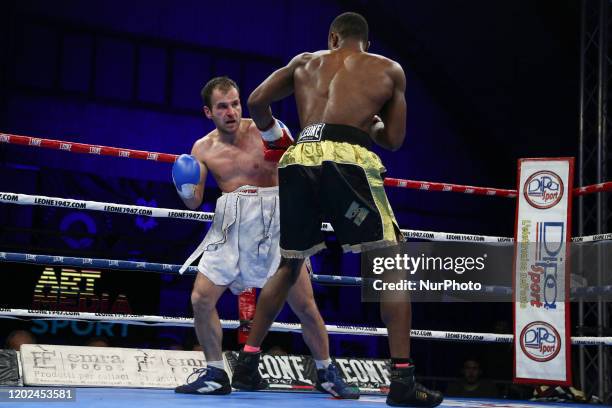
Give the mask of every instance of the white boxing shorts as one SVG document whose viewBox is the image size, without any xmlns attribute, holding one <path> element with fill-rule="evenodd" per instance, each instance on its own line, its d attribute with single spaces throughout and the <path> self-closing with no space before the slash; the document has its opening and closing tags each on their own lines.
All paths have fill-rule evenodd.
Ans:
<svg viewBox="0 0 612 408">
<path fill-rule="evenodd" d="M 255 187 L 246 185 L 241 187 L 230 193 L 225 193 L 217 200 L 213 224 L 202 242 L 182 266 L 181 273 L 201 255 L 198 270 L 216 285 L 229 287 L 234 294 L 238 294 L 250 287 L 263 287 L 269 277 L 275 273 L 280 263 L 280 231 L 278 187 Z"/>
</svg>

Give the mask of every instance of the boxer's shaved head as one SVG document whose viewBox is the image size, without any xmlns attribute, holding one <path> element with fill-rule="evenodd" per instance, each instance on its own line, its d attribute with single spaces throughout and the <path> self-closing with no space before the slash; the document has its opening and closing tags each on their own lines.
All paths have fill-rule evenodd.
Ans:
<svg viewBox="0 0 612 408">
<path fill-rule="evenodd" d="M 342 39 L 352 38 L 363 41 L 364 43 L 368 43 L 369 30 L 367 20 L 361 15 L 354 12 L 345 12 L 336 17 L 330 25 L 329 33 L 336 33 Z"/>
</svg>

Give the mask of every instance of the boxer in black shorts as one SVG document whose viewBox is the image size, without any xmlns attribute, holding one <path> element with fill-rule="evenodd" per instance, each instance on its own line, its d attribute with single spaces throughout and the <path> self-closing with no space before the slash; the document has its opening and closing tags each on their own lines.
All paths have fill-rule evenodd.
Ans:
<svg viewBox="0 0 612 408">
<path fill-rule="evenodd" d="M 272 73 L 251 95 L 248 101 L 250 114 L 261 133 L 266 149 L 287 148 L 287 134 L 272 115 L 270 104 L 294 93 L 302 130 L 296 144 L 289 147 L 279 162 L 279 182 L 281 237 L 281 267 L 262 289 L 249 339 L 239 358 L 232 384 L 235 388 L 246 389 L 258 381 L 258 360 L 255 356 L 269 328 L 280 311 L 306 257 L 324 248 L 320 227 L 324 217 L 332 224 L 344 249 L 358 252 L 375 248 L 396 246 L 402 238 L 383 189 L 382 175 L 384 168 L 379 158 L 368 149 L 371 141 L 390 150 L 397 150 L 403 144 L 406 126 L 405 76 L 400 64 L 382 56 L 368 53 L 368 24 L 360 14 L 344 12 L 331 23 L 328 39 L 328 50 L 301 54 L 292 59 L 288 65 Z M 429 390 L 414 381 L 415 368 L 410 357 L 411 306 L 409 301 L 397 302 L 381 301 L 381 317 L 388 330 L 392 364 L 391 383 L 387 404 L 394 406 L 438 406 L 444 397 L 438 392 Z"/>
</svg>

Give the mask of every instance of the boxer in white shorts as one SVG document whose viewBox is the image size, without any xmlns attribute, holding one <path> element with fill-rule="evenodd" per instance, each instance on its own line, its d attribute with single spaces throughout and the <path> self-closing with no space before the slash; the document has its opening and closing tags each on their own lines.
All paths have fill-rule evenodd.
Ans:
<svg viewBox="0 0 612 408">
<path fill-rule="evenodd" d="M 262 288 L 268 278 L 275 273 L 280 262 L 279 239 L 280 235 L 278 205 L 278 187 L 258 187 L 247 185 L 228 193 L 224 193 L 216 202 L 215 214 L 213 224 L 203 241 L 185 263 L 183 270 L 201 255 L 198 270 L 215 285 L 228 287 L 236 295 L 251 287 Z"/>
<path fill-rule="evenodd" d="M 205 116 L 214 122 L 216 129 L 195 142 L 190 155 L 181 155 L 173 165 L 172 176 L 178 193 L 188 208 L 197 209 L 202 203 L 206 178 L 209 171 L 224 194 L 217 201 L 213 224 L 204 240 L 186 261 L 183 270 L 200 256 L 199 269 L 191 295 L 195 330 L 206 357 L 207 367 L 198 370 L 187 380 L 187 384 L 176 387 L 175 392 L 214 395 L 231 393 L 231 386 L 222 362 L 222 330 L 216 307 L 219 298 L 228 287 L 235 295 L 250 287 L 262 287 L 276 271 L 280 262 L 277 164 L 283 149 L 264 149 L 260 133 L 251 119 L 243 119 L 238 87 L 235 82 L 226 77 L 217 77 L 208 82 L 202 90 L 203 109 Z M 356 398 L 358 391 L 350 395 L 335 389 L 349 389 L 333 369 L 329 355 L 329 344 L 325 325 L 314 300 L 313 291 L 307 269 L 303 267 L 287 301 L 302 323 L 303 338 L 310 349 L 318 369 L 317 388 L 338 398 Z M 255 389 L 265 388 L 266 384 L 262 382 Z"/>
</svg>

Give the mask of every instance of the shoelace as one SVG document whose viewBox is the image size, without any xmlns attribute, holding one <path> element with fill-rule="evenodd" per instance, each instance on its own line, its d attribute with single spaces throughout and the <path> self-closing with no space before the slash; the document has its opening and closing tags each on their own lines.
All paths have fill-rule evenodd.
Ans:
<svg viewBox="0 0 612 408">
<path fill-rule="evenodd" d="M 197 378 L 199 378 L 207 373 L 208 369 L 208 367 L 203 367 L 197 369 L 190 374 L 187 379 L 187 383 L 190 383 L 191 381 L 191 377 L 195 374 L 197 374 Z"/>
</svg>

